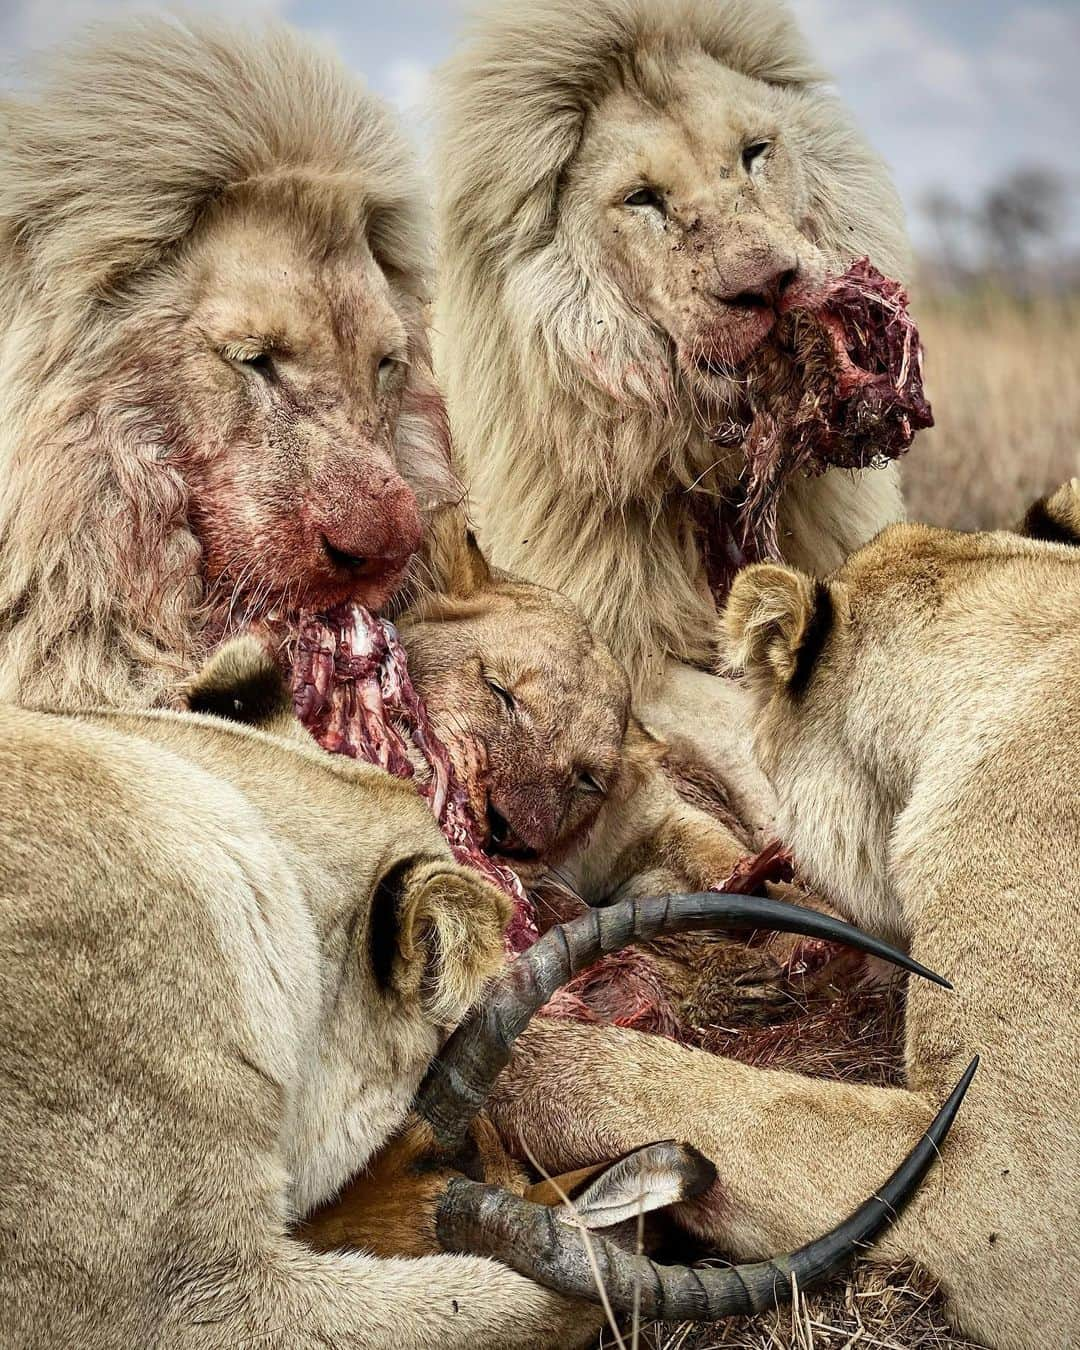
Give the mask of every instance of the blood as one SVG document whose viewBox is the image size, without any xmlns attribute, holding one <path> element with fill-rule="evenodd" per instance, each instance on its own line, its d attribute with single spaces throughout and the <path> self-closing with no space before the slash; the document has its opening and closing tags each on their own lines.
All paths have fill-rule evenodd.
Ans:
<svg viewBox="0 0 1080 1350">
<path fill-rule="evenodd" d="M 482 749 L 470 758 L 463 774 L 433 728 L 427 710 L 409 675 L 407 657 L 392 623 L 354 605 L 342 605 L 324 613 L 304 613 L 288 652 L 292 673 L 292 699 L 297 716 L 325 750 L 375 765 L 400 779 L 411 780 L 429 806 L 456 860 L 481 874 L 510 898 L 514 909 L 505 937 L 506 953 L 512 957 L 533 944 L 542 926 L 585 910 L 578 897 L 570 897 L 570 910 L 538 922 L 536 910 L 515 872 L 487 855 L 481 841 L 485 837 L 472 802 L 485 800 Z M 695 1044 L 702 1030 L 682 1024 L 655 961 L 647 951 L 632 949 L 601 960 L 574 980 L 544 1010 L 545 1015 L 634 1028 Z M 748 856 L 729 877 L 718 880 L 715 890 L 759 894 L 766 883 L 791 880 L 791 858 L 777 843 L 757 855 Z M 806 970 L 827 959 L 826 943 L 821 955 L 807 953 Z"/>
<path fill-rule="evenodd" d="M 720 600 L 739 566 L 761 558 L 779 556 L 776 513 L 783 486 L 794 473 L 818 474 L 831 467 L 868 468 L 904 453 L 918 430 L 933 424 L 922 381 L 922 349 L 904 288 L 861 259 L 843 275 L 786 302 L 771 340 L 747 367 L 747 419 L 717 430 L 717 441 L 742 440 L 746 458 L 740 502 L 695 508 L 709 583 Z M 540 933 L 535 910 L 517 875 L 483 851 L 485 833 L 472 803 L 484 800 L 482 747 L 463 769 L 455 764 L 435 730 L 408 673 L 407 658 L 392 624 L 354 604 L 302 615 L 291 656 L 294 706 L 298 716 L 325 750 L 371 763 L 402 779 L 414 779 L 458 861 L 478 871 L 511 898 L 514 911 L 505 937 L 510 956 L 527 949 Z M 602 961 L 567 986 L 547 1009 L 547 1014 L 634 1027 L 702 1045 L 703 1029 L 681 1025 L 650 953 L 633 950 Z M 768 881 L 790 880 L 790 859 L 775 845 L 718 881 L 717 890 L 755 892 Z M 806 943 L 792 951 L 788 973 L 809 974 L 829 959 L 829 944 Z"/>
<path fill-rule="evenodd" d="M 707 580 L 718 602 L 722 602 L 739 567 L 755 561 L 780 559 L 777 516 L 782 489 L 797 472 L 816 476 L 831 468 L 862 469 L 879 467 L 905 453 L 918 431 L 934 425 L 923 382 L 923 350 L 904 286 L 880 273 L 865 257 L 811 291 L 793 292 L 784 300 L 775 330 L 745 368 L 747 391 L 741 438 L 746 463 L 735 498 L 719 505 L 705 498 L 694 506 Z M 718 443 L 731 444 L 733 429 L 727 424 L 715 432 Z"/>
<path fill-rule="evenodd" d="M 433 728 L 423 701 L 409 676 L 406 655 L 393 624 L 356 605 L 341 605 L 323 614 L 306 613 L 301 617 L 292 660 L 292 697 L 297 716 L 325 750 L 373 764 L 402 779 L 416 779 L 417 792 L 427 801 L 456 861 L 473 868 L 512 899 L 514 909 L 505 939 L 508 954 L 518 954 L 539 936 L 534 910 L 516 873 L 486 855 L 480 841 L 484 837 L 471 803 L 477 799 L 476 785 L 465 781 Z M 473 772 L 482 772 L 482 761 L 477 758 Z"/>
</svg>

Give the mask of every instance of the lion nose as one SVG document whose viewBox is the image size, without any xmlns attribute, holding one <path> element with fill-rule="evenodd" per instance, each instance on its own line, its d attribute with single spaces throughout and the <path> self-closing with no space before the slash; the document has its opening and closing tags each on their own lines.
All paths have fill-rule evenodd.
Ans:
<svg viewBox="0 0 1080 1350">
<path fill-rule="evenodd" d="M 324 553 L 334 568 L 348 573 L 357 580 L 378 580 L 397 572 L 404 567 L 412 553 L 412 549 L 386 551 L 374 554 L 361 554 L 335 543 L 328 534 L 322 533 L 321 540 Z"/>
<path fill-rule="evenodd" d="M 422 543 L 423 526 L 415 496 L 399 477 L 386 475 L 381 481 L 373 475 L 367 478 L 328 477 L 319 483 L 320 513 L 313 523 L 318 546 L 334 570 L 357 581 L 375 581 L 400 571 Z"/>
<path fill-rule="evenodd" d="M 558 823 L 551 811 L 543 809 L 528 799 L 529 794 L 511 792 L 502 796 L 490 795 L 487 808 L 487 820 L 490 844 L 492 851 L 525 861 L 535 860 L 551 849 L 557 839 Z"/>
<path fill-rule="evenodd" d="M 713 298 L 727 306 L 738 309 L 775 309 L 785 294 L 798 279 L 798 268 L 787 264 L 771 264 L 760 274 L 754 277 L 746 285 L 744 277 L 739 279 L 742 284 L 727 290 L 713 292 Z"/>
</svg>

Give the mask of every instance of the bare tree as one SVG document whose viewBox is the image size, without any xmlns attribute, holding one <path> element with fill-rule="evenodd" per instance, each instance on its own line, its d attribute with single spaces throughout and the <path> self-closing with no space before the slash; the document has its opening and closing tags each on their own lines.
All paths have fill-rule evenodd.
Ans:
<svg viewBox="0 0 1080 1350">
<path fill-rule="evenodd" d="M 988 190 L 979 209 L 978 220 L 987 243 L 991 259 L 1011 278 L 1022 278 L 1031 266 L 1037 250 L 1051 251 L 1059 239 L 1064 221 L 1067 195 L 1064 180 L 1050 168 L 1033 167 L 1014 171 Z"/>
</svg>

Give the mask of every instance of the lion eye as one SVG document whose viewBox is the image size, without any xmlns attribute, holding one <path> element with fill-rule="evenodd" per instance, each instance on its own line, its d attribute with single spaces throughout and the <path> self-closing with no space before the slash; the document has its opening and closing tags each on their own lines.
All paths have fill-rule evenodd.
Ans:
<svg viewBox="0 0 1080 1350">
<path fill-rule="evenodd" d="M 401 372 L 404 372 L 407 366 L 407 362 L 403 357 L 391 352 L 383 356 L 379 361 L 376 368 L 376 376 L 380 385 L 385 385 Z"/>
<path fill-rule="evenodd" d="M 484 679 L 490 689 L 503 705 L 508 712 L 513 712 L 516 708 L 516 702 L 512 694 L 505 687 L 489 676 L 485 675 Z"/>
<path fill-rule="evenodd" d="M 631 207 L 650 208 L 663 212 L 664 208 L 663 199 L 658 191 L 650 187 L 641 187 L 632 192 L 624 198 L 624 205 Z"/>
<path fill-rule="evenodd" d="M 264 349 L 256 350 L 230 343 L 221 348 L 221 353 L 231 364 L 245 368 L 266 377 L 272 376 L 274 372 L 274 361 L 271 352 Z"/>
<path fill-rule="evenodd" d="M 768 151 L 771 143 L 767 141 L 760 141 L 749 145 L 742 151 L 742 162 L 745 170 L 751 173 L 754 163 Z"/>
<path fill-rule="evenodd" d="M 586 771 L 580 771 L 578 776 L 576 785 L 580 791 L 591 794 L 606 795 L 606 786 L 592 774 Z"/>
</svg>

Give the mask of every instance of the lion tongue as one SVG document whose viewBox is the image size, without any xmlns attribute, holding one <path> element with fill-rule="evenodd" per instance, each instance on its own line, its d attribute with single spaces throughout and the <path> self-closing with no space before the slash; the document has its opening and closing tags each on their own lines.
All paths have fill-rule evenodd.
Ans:
<svg viewBox="0 0 1080 1350">
<path fill-rule="evenodd" d="M 515 909 L 504 940 L 511 955 L 527 948 L 538 935 L 533 909 L 515 872 L 488 857 L 479 843 L 483 835 L 474 816 L 469 790 L 431 724 L 425 707 L 409 676 L 406 656 L 392 624 L 357 606 L 343 605 L 323 614 L 305 613 L 300 620 L 292 672 L 293 704 L 298 717 L 325 750 L 375 764 L 401 779 L 415 776 L 410 751 L 415 751 L 429 770 L 429 780 L 416 786 L 430 806 L 456 860 L 477 870 L 512 899 Z"/>
</svg>

